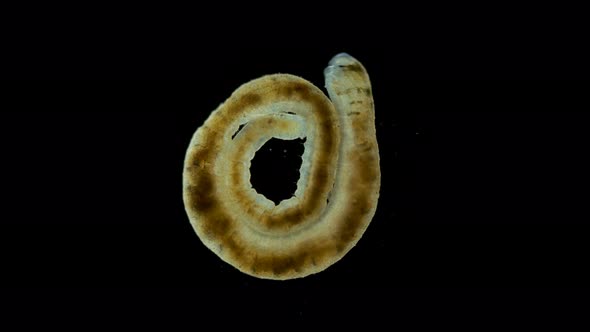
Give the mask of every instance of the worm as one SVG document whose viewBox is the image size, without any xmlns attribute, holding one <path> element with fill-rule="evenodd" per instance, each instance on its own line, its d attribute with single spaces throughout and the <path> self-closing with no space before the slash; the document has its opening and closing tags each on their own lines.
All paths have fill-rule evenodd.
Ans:
<svg viewBox="0 0 590 332">
<path fill-rule="evenodd" d="M 185 157 L 183 176 L 183 200 L 189 220 L 203 244 L 225 261 L 244 273 L 262 279 L 286 280 L 305 277 L 322 271 L 341 259 L 358 242 L 374 216 L 379 196 L 381 177 L 378 146 L 376 137 L 374 104 L 370 80 L 366 70 L 360 62 L 346 53 L 341 53 L 332 58 L 324 72 L 326 86 L 330 99 L 317 87 L 303 78 L 287 74 L 267 75 L 244 84 L 213 112 L 192 138 Z M 252 189 L 249 168 L 256 152 L 271 138 L 290 140 L 305 137 L 300 176 L 294 196 L 277 204 Z"/>
</svg>

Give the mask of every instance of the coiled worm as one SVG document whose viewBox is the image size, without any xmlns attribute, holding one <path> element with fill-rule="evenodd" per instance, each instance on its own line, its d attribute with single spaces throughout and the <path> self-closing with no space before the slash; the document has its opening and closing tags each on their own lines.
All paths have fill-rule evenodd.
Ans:
<svg viewBox="0 0 590 332">
<path fill-rule="evenodd" d="M 379 151 L 376 138 L 374 104 L 369 76 L 361 63 L 349 55 L 342 52 L 333 58 L 324 72 L 329 99 L 319 88 L 299 77 L 286 74 L 268 75 L 247 83 L 238 88 L 226 102 L 219 106 L 195 133 L 186 154 L 183 177 L 183 192 L 185 208 L 191 223 L 202 242 L 223 260 L 245 273 L 259 278 L 284 280 L 303 277 L 322 271 L 343 257 L 358 241 L 370 223 L 376 210 L 380 187 Z M 287 140 L 299 138 L 306 138 L 297 189 L 293 197 L 276 204 L 251 188 L 249 166 L 257 150 L 273 137 Z"/>
</svg>

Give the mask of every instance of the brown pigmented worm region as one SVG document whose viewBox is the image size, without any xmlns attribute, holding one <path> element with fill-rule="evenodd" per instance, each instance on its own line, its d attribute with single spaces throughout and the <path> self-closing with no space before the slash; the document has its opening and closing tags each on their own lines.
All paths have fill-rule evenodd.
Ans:
<svg viewBox="0 0 590 332">
<path fill-rule="evenodd" d="M 376 138 L 374 106 L 370 80 L 363 65 L 348 54 L 340 53 L 333 58 L 324 72 L 329 99 L 319 88 L 299 77 L 286 74 L 268 75 L 247 83 L 238 88 L 226 102 L 219 106 L 195 133 L 186 154 L 183 178 L 184 204 L 191 223 L 202 242 L 223 260 L 245 273 L 258 278 L 283 280 L 303 277 L 322 271 L 342 258 L 359 240 L 373 218 L 377 205 L 380 186 L 379 152 Z M 287 140 L 306 138 L 300 176 L 294 196 L 276 205 L 253 188 L 250 182 L 250 164 L 256 152 L 272 137 Z"/>
</svg>

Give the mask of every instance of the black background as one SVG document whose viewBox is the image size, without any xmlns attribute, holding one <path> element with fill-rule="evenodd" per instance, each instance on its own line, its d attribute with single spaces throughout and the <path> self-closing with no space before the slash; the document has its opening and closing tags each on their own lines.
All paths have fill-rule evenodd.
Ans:
<svg viewBox="0 0 590 332">
<path fill-rule="evenodd" d="M 340 42 L 298 45 L 253 45 L 240 39 L 231 45 L 223 42 L 177 47 L 179 39 L 160 37 L 153 43 L 120 37 L 111 48 L 87 49 L 84 37 L 75 52 L 45 52 L 41 58 L 36 47 L 15 55 L 6 78 L 38 78 L 46 80 L 4 82 L 1 116 L 3 211 L 0 223 L 2 273 L 0 277 L 3 288 L 191 288 L 193 294 L 232 291 L 244 295 L 238 305 L 248 306 L 250 299 L 272 292 L 291 297 L 276 301 L 292 317 L 309 315 L 312 311 L 338 302 L 322 300 L 318 290 L 330 289 L 368 299 L 373 295 L 391 300 L 399 290 L 430 288 L 575 288 L 588 286 L 589 223 L 587 210 L 587 83 L 549 79 L 581 78 L 584 74 L 575 64 L 541 51 L 546 45 L 522 46 L 516 37 L 504 48 L 486 47 L 474 37 L 468 46 L 450 41 L 434 43 L 439 38 L 429 35 L 432 39 L 391 39 L 388 43 Z M 323 69 L 332 56 L 344 50 L 364 63 L 372 79 L 381 157 L 382 187 L 377 213 L 357 247 L 325 272 L 302 279 L 284 282 L 260 280 L 242 274 L 220 260 L 202 245 L 187 220 L 182 201 L 182 161 L 191 136 L 208 115 L 241 84 L 265 74 L 280 72 L 302 76 L 323 88 Z M 410 291 L 403 291 L 412 307 L 421 301 Z M 234 299 L 212 296 L 221 307 Z M 51 79 L 115 79 L 111 80 L 55 81 Z M 132 302 L 151 297 L 144 292 Z M 532 298 L 544 298 L 544 290 Z M 435 304 L 444 308 L 446 299 Z"/>
<path fill-rule="evenodd" d="M 424 286 L 586 286 L 588 276 L 583 265 L 589 245 L 584 239 L 589 229 L 587 219 L 578 213 L 585 200 L 585 117 L 580 98 L 586 86 L 566 82 L 484 81 L 401 81 L 392 79 L 385 55 L 375 51 L 350 50 L 367 66 L 373 80 L 383 179 L 379 208 L 372 224 L 358 246 L 341 261 L 323 273 L 287 283 L 291 285 L 371 285 L 377 287 Z M 8 211 L 2 221 L 5 263 L 9 268 L 2 278 L 9 284 L 33 286 L 213 286 L 246 287 L 278 284 L 245 276 L 219 260 L 202 245 L 188 223 L 182 203 L 181 178 L 185 150 L 193 133 L 213 110 L 242 83 L 267 73 L 288 72 L 304 76 L 322 87 L 325 62 L 341 49 L 323 49 L 261 54 L 258 63 L 251 56 L 224 67 L 221 78 L 216 70 L 202 70 L 194 81 L 39 82 L 15 83 L 3 90 L 11 100 L 10 109 L 3 113 L 3 130 L 6 200 Z M 277 168 L 269 167 L 263 173 Z"/>
</svg>

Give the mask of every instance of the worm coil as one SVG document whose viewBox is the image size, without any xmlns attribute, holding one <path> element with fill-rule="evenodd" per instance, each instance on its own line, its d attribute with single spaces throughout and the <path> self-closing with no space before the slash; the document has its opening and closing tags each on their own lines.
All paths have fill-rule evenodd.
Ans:
<svg viewBox="0 0 590 332">
<path fill-rule="evenodd" d="M 191 223 L 202 242 L 223 260 L 245 273 L 260 278 L 280 280 L 298 278 L 322 271 L 343 257 L 358 241 L 368 226 L 376 210 L 380 186 L 379 154 L 375 130 L 374 105 L 369 77 L 363 65 L 348 54 L 343 53 L 335 56 L 324 71 L 329 100 L 319 88 L 299 77 L 285 74 L 268 75 L 242 85 L 206 121 L 195 133 L 186 154 L 183 182 L 184 204 Z M 253 189 L 250 182 L 250 164 L 256 152 L 271 138 L 289 139 L 306 138 L 300 176 L 294 196 L 277 205 Z"/>
</svg>

